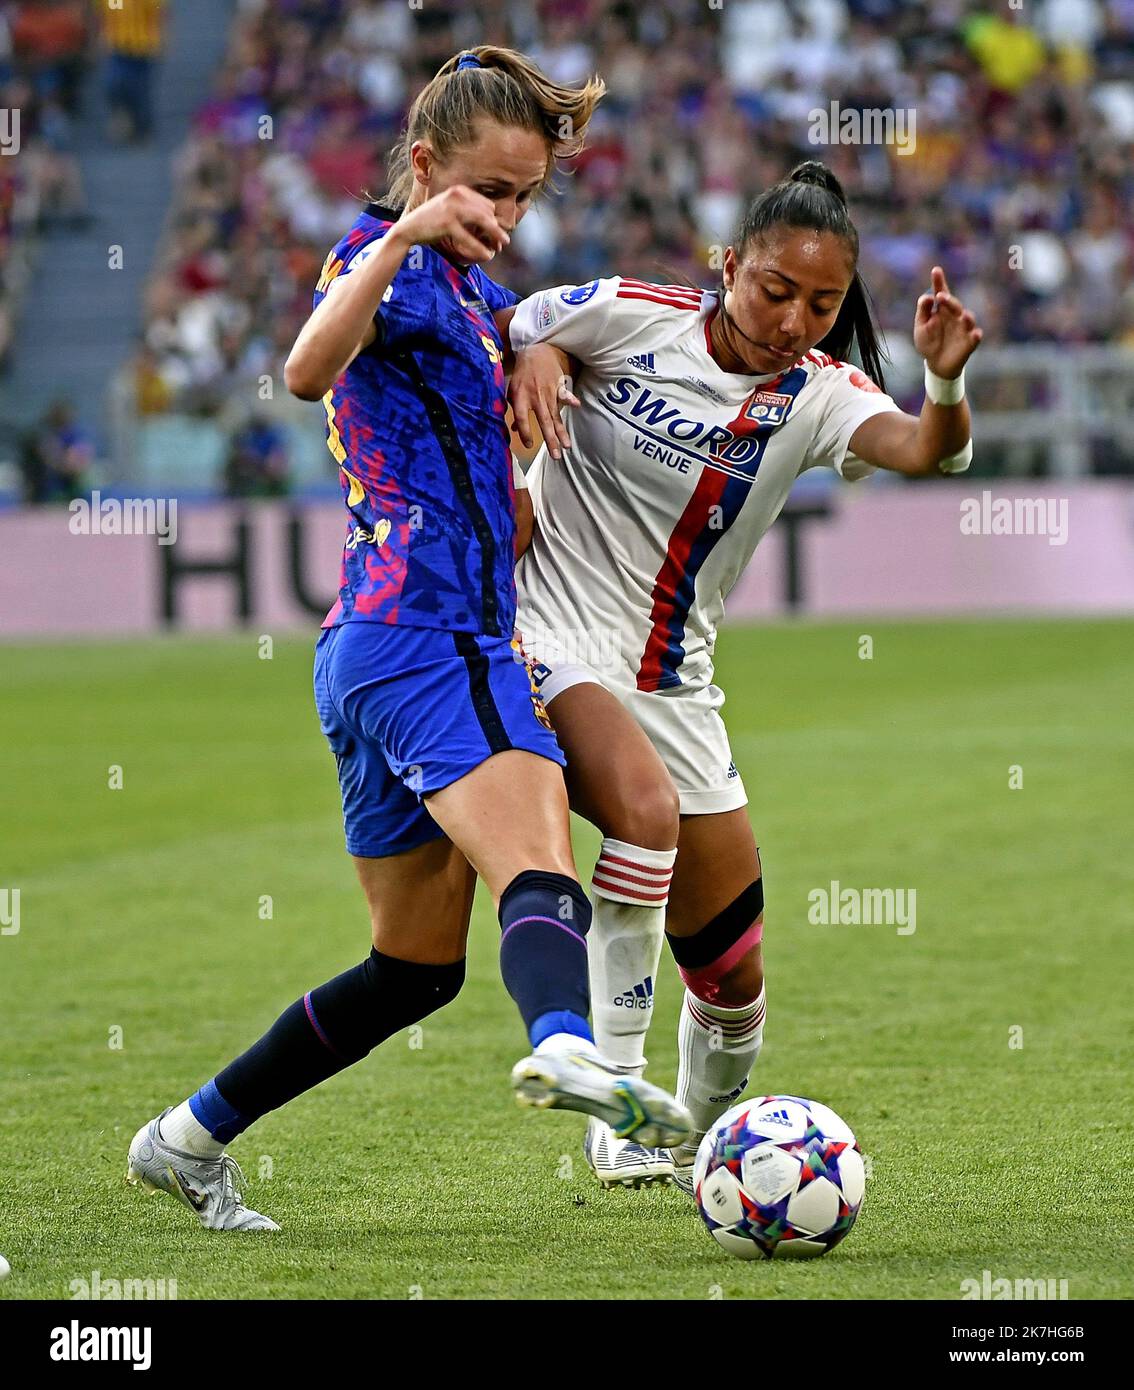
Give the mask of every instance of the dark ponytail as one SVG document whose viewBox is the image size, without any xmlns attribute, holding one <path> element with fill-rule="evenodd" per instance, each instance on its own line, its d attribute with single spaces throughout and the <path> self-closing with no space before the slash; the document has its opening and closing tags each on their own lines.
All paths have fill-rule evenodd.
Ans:
<svg viewBox="0 0 1134 1390">
<path fill-rule="evenodd" d="M 830 232 L 846 243 L 857 266 L 860 239 L 848 212 L 845 193 L 836 175 L 819 161 L 805 161 L 794 168 L 788 177 L 754 198 L 737 233 L 736 252 L 741 259 L 751 240 L 762 237 L 774 228 L 783 226 Z M 883 349 L 867 287 L 857 269 L 832 328 L 816 347 L 837 359 L 844 360 L 855 344 L 865 373 L 882 389 L 886 389 L 882 362 L 889 359 Z"/>
</svg>

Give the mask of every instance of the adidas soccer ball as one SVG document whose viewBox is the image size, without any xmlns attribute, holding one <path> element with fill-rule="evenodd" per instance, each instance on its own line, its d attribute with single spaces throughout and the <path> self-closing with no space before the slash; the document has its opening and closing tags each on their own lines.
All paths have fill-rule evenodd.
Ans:
<svg viewBox="0 0 1134 1390">
<path fill-rule="evenodd" d="M 725 1251 L 742 1259 L 822 1256 L 847 1236 L 861 1208 L 865 1185 L 864 1163 L 853 1132 L 832 1109 L 798 1096 L 769 1096 L 744 1101 L 730 1109 L 702 1139 L 694 1166 L 694 1190 L 699 1210 L 712 1235 Z"/>
</svg>

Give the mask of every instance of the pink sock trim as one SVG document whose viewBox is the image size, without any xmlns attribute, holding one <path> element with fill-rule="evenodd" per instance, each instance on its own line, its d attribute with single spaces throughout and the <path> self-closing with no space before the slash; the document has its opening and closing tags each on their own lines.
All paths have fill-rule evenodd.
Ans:
<svg viewBox="0 0 1134 1390">
<path fill-rule="evenodd" d="M 338 1057 L 343 1057 L 330 1041 L 316 1018 L 311 1000 L 310 992 L 306 992 L 303 998 L 304 1008 L 309 1021 L 318 1038 L 328 1050 Z"/>
<path fill-rule="evenodd" d="M 715 1004 L 719 1002 L 719 979 L 730 970 L 754 947 L 762 941 L 763 918 L 761 915 L 735 943 L 714 962 L 695 971 L 679 966 L 679 974 L 690 992 L 707 1003 Z"/>
<path fill-rule="evenodd" d="M 706 1031 L 718 1031 L 726 1038 L 747 1039 L 756 1028 L 763 1026 L 766 1011 L 763 988 L 755 1000 L 745 1006 L 723 1006 L 734 1014 L 743 1014 L 743 1018 L 722 1019 L 718 1015 L 708 1013 L 700 1006 L 706 1003 L 687 992 L 685 1005 L 691 1018 Z"/>
</svg>

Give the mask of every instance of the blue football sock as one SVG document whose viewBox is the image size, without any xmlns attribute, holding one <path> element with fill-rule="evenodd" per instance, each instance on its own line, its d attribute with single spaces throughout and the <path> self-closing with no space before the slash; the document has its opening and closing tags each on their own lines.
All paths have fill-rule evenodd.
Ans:
<svg viewBox="0 0 1134 1390">
<path fill-rule="evenodd" d="M 588 967 L 585 940 L 591 918 L 591 904 L 578 882 L 563 875 L 546 871 L 527 871 L 518 875 L 506 888 L 500 899 L 501 947 L 501 972 L 507 989 L 518 1006 L 534 1047 L 554 1032 L 571 1032 L 590 1040 Z"/>
<path fill-rule="evenodd" d="M 368 959 L 303 996 L 283 1012 L 266 1034 L 191 1097 L 188 1104 L 195 1118 L 219 1142 L 228 1143 L 255 1120 L 363 1058 L 384 1039 L 418 1021 L 455 998 L 464 980 L 465 961 L 438 965 L 414 963 L 385 955 L 372 948 Z"/>
</svg>

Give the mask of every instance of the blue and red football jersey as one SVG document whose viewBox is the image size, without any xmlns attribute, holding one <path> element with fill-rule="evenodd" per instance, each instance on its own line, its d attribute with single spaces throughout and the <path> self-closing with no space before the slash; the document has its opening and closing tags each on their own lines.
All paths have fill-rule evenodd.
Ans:
<svg viewBox="0 0 1134 1390">
<path fill-rule="evenodd" d="M 348 368 L 324 397 L 330 450 L 338 463 L 348 521 L 338 597 L 322 626 L 360 620 L 501 636 L 512 633 L 515 612 L 514 557 L 515 503 L 507 426 L 503 348 L 492 314 L 518 301 L 475 266 L 463 271 L 430 246 L 414 246 L 405 259 L 374 318 L 379 336 Z M 330 253 L 313 298 L 316 307 L 337 281 L 362 265 L 398 215 L 372 203 Z"/>
</svg>

